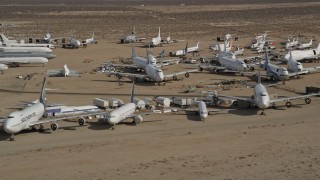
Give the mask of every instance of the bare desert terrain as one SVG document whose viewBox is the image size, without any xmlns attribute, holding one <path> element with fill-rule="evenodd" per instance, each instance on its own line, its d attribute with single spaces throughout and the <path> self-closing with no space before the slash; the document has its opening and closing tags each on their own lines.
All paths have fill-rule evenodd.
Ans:
<svg viewBox="0 0 320 180">
<path fill-rule="evenodd" d="M 243 108 L 227 110 L 223 110 L 208 117 L 205 122 L 200 121 L 197 116 L 180 112 L 173 114 L 161 114 L 146 116 L 143 123 L 133 127 L 130 119 L 120 124 L 113 130 L 106 124 L 93 119 L 88 122 L 86 126 L 79 126 L 75 120 L 61 121 L 57 131 L 51 132 L 47 124 L 45 132 L 24 131 L 16 135 L 16 141 L 8 141 L 9 135 L 0 129 L 0 179 L 320 179 L 320 147 L 318 134 L 320 126 L 318 112 L 320 105 L 320 97 L 314 97 L 311 104 L 305 105 L 303 101 L 297 100 L 293 101 L 294 107 L 288 108 L 280 104 L 278 110 L 270 109 L 266 110 L 266 115 L 259 115 L 260 110 Z M 200 40 L 200 57 L 212 57 L 214 53 L 207 49 L 209 45 L 216 43 L 215 38 L 227 33 L 236 34 L 240 38 L 234 45 L 242 47 L 248 45 L 254 37 L 266 31 L 270 31 L 269 36 L 277 45 L 276 52 L 283 54 L 280 43 L 286 40 L 288 35 L 300 35 L 300 41 L 307 42 L 312 38 L 316 39 L 312 47 L 318 46 L 320 38 L 320 3 L 309 1 L 294 1 L 266 0 L 259 3 L 250 0 L 202 1 L 132 1 L 128 0 L 116 1 L 78 1 L 74 0 L 57 2 L 49 0 L 39 2 L 19 0 L 14 3 L 5 0 L 0 2 L 0 22 L 13 25 L 10 27 L 1 27 L 0 31 L 8 36 L 17 38 L 42 37 L 49 29 L 53 37 L 69 37 L 73 34 L 80 39 L 86 39 L 94 32 L 99 44 L 90 45 L 86 48 L 72 49 L 57 48 L 52 51 L 58 56 L 43 67 L 27 65 L 17 68 L 11 68 L 0 76 L 0 116 L 5 117 L 16 108 L 20 101 L 31 101 L 38 98 L 41 83 L 47 69 L 59 69 L 66 63 L 70 69 L 81 71 L 81 77 L 49 77 L 47 87 L 57 90 L 47 92 L 47 101 L 64 103 L 68 105 L 85 105 L 92 104 L 92 98 L 116 97 L 128 102 L 131 85 L 131 80 L 125 80 L 121 86 L 116 79 L 94 71 L 102 62 L 109 61 L 119 62 L 119 58 L 131 58 L 131 44 L 119 44 L 119 38 L 131 33 L 134 25 L 138 34 L 148 40 L 157 35 L 158 27 L 161 26 L 161 35 L 166 38 L 170 31 L 172 39 L 185 40 L 150 49 L 156 55 L 164 48 L 167 52 L 184 48 L 187 41 L 191 46 Z M 211 90 L 214 83 L 224 80 L 240 79 L 252 83 L 256 81 L 255 77 L 214 74 L 207 72 L 191 73 L 191 78 L 168 82 L 165 86 L 157 86 L 152 83 L 136 82 L 136 96 L 142 98 L 157 95 L 198 97 L 199 93 L 181 93 L 189 85 L 199 86 L 197 91 Z M 305 93 L 305 86 L 320 86 L 319 74 L 310 74 L 274 87 L 268 87 L 268 93 L 280 96 L 295 96 Z M 251 96 L 253 89 L 242 86 L 219 92 L 227 95 L 242 96 Z M 166 67 L 163 72 L 168 73 L 193 68 L 183 64 Z M 31 80 L 16 79 L 18 75 L 25 75 L 35 73 Z M 136 44 L 138 55 L 145 55 L 145 49 Z M 304 67 L 319 66 L 319 63 L 304 63 Z M 256 54 L 247 48 L 245 54 L 251 56 Z"/>
</svg>

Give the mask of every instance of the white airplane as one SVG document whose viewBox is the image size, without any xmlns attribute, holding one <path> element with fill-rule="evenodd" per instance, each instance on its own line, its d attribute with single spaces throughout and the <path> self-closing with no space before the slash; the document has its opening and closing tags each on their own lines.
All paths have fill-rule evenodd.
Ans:
<svg viewBox="0 0 320 180">
<path fill-rule="evenodd" d="M 151 47 L 162 46 L 162 43 L 160 33 L 160 26 L 159 29 L 158 36 L 154 38 L 152 38 L 151 42 L 146 43 L 145 46 L 150 48 Z"/>
<path fill-rule="evenodd" d="M 270 77 L 271 80 L 279 80 L 283 81 L 288 80 L 288 79 L 290 76 L 288 70 L 284 67 L 280 67 L 273 64 L 269 63 L 269 60 L 267 50 L 265 53 L 265 59 L 264 68 L 268 77 Z"/>
<path fill-rule="evenodd" d="M 318 47 L 314 49 L 306 50 L 295 50 L 291 51 L 292 55 L 292 59 L 298 61 L 307 59 L 307 60 L 311 59 L 315 59 L 319 58 L 320 54 L 320 42 L 318 46 Z M 287 59 L 287 61 L 290 57 L 290 53 L 289 53 L 285 55 L 285 59 Z"/>
<path fill-rule="evenodd" d="M 0 47 L 0 57 L 43 57 L 49 59 L 55 58 L 57 56 L 55 55 L 54 55 L 52 50 L 50 48 L 44 47 Z"/>
<path fill-rule="evenodd" d="M 198 71 L 197 69 L 179 72 L 174 73 L 170 74 L 164 75 L 163 71 L 159 68 L 150 63 L 150 58 L 151 60 L 153 56 L 147 52 L 147 60 L 148 64 L 146 65 L 144 69 L 146 73 L 145 75 L 141 74 L 128 73 L 122 72 L 106 71 L 104 72 L 110 76 L 113 75 L 117 77 L 118 79 L 122 79 L 122 77 L 126 77 L 135 79 L 139 78 L 140 79 L 152 81 L 157 82 L 159 86 L 161 82 L 165 80 L 165 78 L 169 78 L 172 77 L 174 81 L 178 79 L 177 76 L 183 74 L 184 74 L 187 79 L 190 75 L 189 73 Z"/>
<path fill-rule="evenodd" d="M 51 49 L 56 47 L 54 45 L 49 43 L 47 44 L 31 43 L 25 43 L 24 41 L 20 41 L 20 43 L 16 42 L 13 41 L 8 39 L 4 34 L 0 34 L 0 36 L 2 40 L 2 46 L 11 47 L 44 47 L 51 48 Z"/>
<path fill-rule="evenodd" d="M 5 70 L 9 69 L 8 68 L 8 66 L 4 64 L 0 64 L 0 70 L 2 73 L 3 74 Z"/>
<path fill-rule="evenodd" d="M 270 107 L 271 107 L 275 108 L 277 102 L 285 102 L 286 107 L 290 108 L 293 104 L 289 101 L 291 100 L 298 99 L 303 99 L 307 105 L 311 103 L 311 101 L 310 97 L 315 96 L 320 94 L 315 94 L 305 95 L 290 97 L 275 99 L 270 99 L 270 97 L 268 93 L 266 88 L 261 82 L 260 70 L 259 69 L 258 76 L 258 83 L 254 86 L 253 97 L 247 98 L 232 96 L 223 95 L 219 94 L 215 95 L 214 100 L 216 103 L 219 102 L 219 97 L 226 98 L 234 100 L 232 104 L 235 108 L 239 105 L 239 101 L 247 102 L 250 103 L 251 107 L 256 106 L 263 111 L 262 112 L 261 114 L 265 114 L 264 110 Z"/>
<path fill-rule="evenodd" d="M 288 38 L 286 42 L 285 48 L 287 49 L 291 49 L 291 48 L 299 45 L 298 36 L 297 38 L 293 38 L 291 42 L 291 38 L 290 37 L 292 36 L 288 36 Z"/>
<path fill-rule="evenodd" d="M 133 80 L 131 96 L 130 101 L 130 103 L 128 103 L 114 110 L 104 117 L 109 124 L 113 125 L 112 130 L 116 129 L 115 128 L 115 125 L 129 118 L 133 118 L 134 119 L 133 123 L 136 124 L 141 123 L 143 120 L 142 116 L 151 114 L 153 113 L 147 112 L 149 113 L 136 114 L 132 114 L 136 111 L 137 107 L 137 106 L 134 102 L 133 104 L 134 98 L 134 88 L 135 80 Z"/>
<path fill-rule="evenodd" d="M 198 101 L 197 103 L 198 105 L 198 109 L 184 109 L 184 111 L 197 113 L 200 117 L 200 119 L 204 122 L 206 118 L 207 118 L 211 111 L 212 112 L 217 112 L 221 110 L 214 109 L 210 109 L 208 110 L 205 102 L 203 101 Z"/>
<path fill-rule="evenodd" d="M 189 47 L 188 49 L 188 42 L 185 49 L 182 49 L 175 52 L 169 52 L 169 55 L 172 56 L 185 56 L 187 53 L 198 52 L 199 48 L 199 42 L 197 42 L 197 45 L 193 47 Z"/>
<path fill-rule="evenodd" d="M 220 53 L 219 51 L 218 59 L 218 63 L 219 62 L 221 66 L 204 65 L 200 65 L 199 67 L 200 71 L 203 71 L 204 69 L 209 70 L 213 70 L 217 73 L 224 72 L 239 72 L 242 74 L 249 69 L 247 65 L 242 61 L 235 59 L 235 56 L 232 54 L 226 51 L 226 47 L 223 52 L 221 50 L 219 46 Z"/>
<path fill-rule="evenodd" d="M 0 63 L 15 67 L 18 67 L 23 64 L 43 64 L 43 65 L 48 63 L 48 59 L 43 57 L 0 57 Z"/>
<path fill-rule="evenodd" d="M 83 42 L 86 44 L 97 44 L 97 40 L 95 38 L 94 31 L 92 34 L 92 37 L 88 39 L 87 39 Z"/>
<path fill-rule="evenodd" d="M 226 51 L 231 51 L 232 49 L 232 41 L 226 40 L 225 39 L 225 43 L 221 44 L 218 44 L 209 46 L 209 50 L 210 49 L 214 51 L 219 51 L 219 47 L 221 49 L 224 49 L 225 45 L 226 47 Z"/>
<path fill-rule="evenodd" d="M 45 91 L 46 82 L 46 78 L 44 78 L 40 94 L 39 102 L 33 104 L 29 106 L 22 110 L 13 112 L 9 114 L 7 118 L 3 119 L 0 119 L 0 122 L 3 123 L 3 128 L 6 133 L 11 134 L 10 140 L 13 141 L 14 139 L 14 134 L 18 133 L 23 130 L 29 129 L 31 128 L 35 130 L 36 126 L 40 126 L 40 130 L 43 130 L 43 124 L 48 123 L 52 123 L 50 126 L 51 130 L 54 131 L 58 129 L 58 126 L 57 121 L 64 120 L 62 119 L 76 118 L 74 117 L 67 117 L 40 119 L 44 116 L 45 117 L 47 116 L 45 108 L 46 108 Z M 80 122 L 79 120 L 79 124 L 81 125 Z"/>
<path fill-rule="evenodd" d="M 298 49 L 302 49 L 300 50 L 305 49 L 309 49 L 312 45 L 313 39 L 311 39 L 309 43 L 303 43 L 298 45 L 297 48 Z"/>
<path fill-rule="evenodd" d="M 266 43 L 266 39 L 268 34 L 267 30 L 263 35 L 257 36 L 255 37 L 254 41 L 251 45 L 251 48 L 252 50 L 261 51 L 263 50 Z"/>
<path fill-rule="evenodd" d="M 297 61 L 292 58 L 292 53 L 290 49 L 289 52 L 290 55 L 287 63 L 288 67 L 287 70 L 288 68 L 289 73 L 293 74 L 297 74 L 295 75 L 297 76 L 301 74 L 306 74 L 310 73 L 317 72 L 320 70 L 320 66 L 305 68 L 303 67 L 302 63 Z"/>
<path fill-rule="evenodd" d="M 77 49 L 82 46 L 82 47 L 86 47 L 87 45 L 84 41 L 82 44 L 79 40 L 75 39 L 74 35 L 71 35 L 73 36 L 69 39 L 69 43 L 64 43 L 62 44 L 62 48 L 68 48 Z"/>
<path fill-rule="evenodd" d="M 136 35 L 135 26 L 134 27 L 132 34 L 126 36 L 121 39 L 120 40 L 121 43 L 127 43 L 142 42 L 140 41 L 147 39 L 145 38 L 141 38 Z"/>
<path fill-rule="evenodd" d="M 76 77 L 80 76 L 77 71 L 73 70 L 71 70 L 67 67 L 66 63 L 63 67 L 63 69 L 49 70 L 48 69 L 47 74 L 48 76 L 61 77 L 59 76 L 68 77 L 66 76 L 71 77 Z"/>
<path fill-rule="evenodd" d="M 243 57 L 244 49 L 245 48 L 240 49 L 239 47 L 236 47 L 236 51 L 233 52 L 234 57 L 235 56 L 242 55 Z"/>
</svg>

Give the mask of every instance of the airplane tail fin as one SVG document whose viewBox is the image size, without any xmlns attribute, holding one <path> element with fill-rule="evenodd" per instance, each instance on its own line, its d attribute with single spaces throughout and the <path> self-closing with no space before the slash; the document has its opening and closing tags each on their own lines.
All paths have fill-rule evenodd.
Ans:
<svg viewBox="0 0 320 180">
<path fill-rule="evenodd" d="M 136 53 L 133 43 L 131 43 L 132 49 L 132 58 L 136 57 Z"/>
<path fill-rule="evenodd" d="M 196 46 L 197 50 L 199 47 L 199 43 L 201 42 L 198 41 Z"/>
<path fill-rule="evenodd" d="M 226 52 L 226 41 L 224 41 L 224 52 Z"/>
<path fill-rule="evenodd" d="M 159 26 L 158 38 L 162 38 L 160 36 L 160 28 Z"/>
<path fill-rule="evenodd" d="M 188 41 L 187 43 L 184 51 L 184 55 L 187 55 L 188 51 Z"/>
<path fill-rule="evenodd" d="M 147 64 L 150 64 L 150 60 L 148 50 L 148 48 L 146 48 L 146 52 Z"/>
<path fill-rule="evenodd" d="M 290 56 L 289 57 L 289 60 L 292 60 L 292 50 L 290 48 L 289 53 Z"/>
<path fill-rule="evenodd" d="M 258 82 L 256 83 L 261 84 L 261 75 L 260 71 L 261 67 L 261 60 L 259 60 L 259 64 L 258 75 Z"/>
<path fill-rule="evenodd" d="M 317 48 L 318 51 L 320 51 L 320 42 Z"/>
<path fill-rule="evenodd" d="M 266 47 L 265 49 L 265 66 L 269 64 L 268 54 L 267 49 Z"/>
<path fill-rule="evenodd" d="M 160 58 L 162 58 L 164 56 L 165 50 L 164 48 L 159 54 Z"/>
<path fill-rule="evenodd" d="M 135 79 L 137 78 L 133 78 L 132 90 L 130 100 L 131 103 L 133 103 L 134 97 L 134 90 L 135 86 L 134 88 L 135 83 Z"/>
<path fill-rule="evenodd" d="M 136 33 L 135 29 L 135 25 L 134 25 L 132 34 L 135 34 Z"/>
<path fill-rule="evenodd" d="M 46 95 L 45 88 L 47 81 L 45 76 L 43 82 L 42 87 L 40 93 L 40 95 L 39 102 L 44 105 L 45 108 L 46 106 L 46 96 L 45 98 Z"/>
<path fill-rule="evenodd" d="M 70 71 L 66 64 L 65 64 L 63 68 L 64 70 L 64 76 L 68 76 L 70 72 Z"/>
</svg>

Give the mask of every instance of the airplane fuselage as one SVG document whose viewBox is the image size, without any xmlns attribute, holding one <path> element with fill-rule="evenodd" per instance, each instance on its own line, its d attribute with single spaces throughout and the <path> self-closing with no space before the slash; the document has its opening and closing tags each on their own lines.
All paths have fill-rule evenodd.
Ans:
<svg viewBox="0 0 320 180">
<path fill-rule="evenodd" d="M 319 57 L 320 55 L 320 49 L 318 48 L 319 49 L 305 50 L 297 50 L 291 51 L 292 55 L 292 59 L 297 61 L 305 59 L 314 59 Z M 290 55 L 289 53 L 285 55 L 285 59 L 289 59 Z"/>
<path fill-rule="evenodd" d="M 254 99 L 255 105 L 259 107 L 261 109 L 265 109 L 269 107 L 270 105 L 270 98 L 268 93 L 265 87 L 265 85 L 264 87 L 261 83 L 257 83 L 259 84 L 255 85 L 254 90 Z"/>
<path fill-rule="evenodd" d="M 38 121 L 43 115 L 45 111 L 44 108 L 43 104 L 39 103 L 37 103 L 20 111 L 13 112 L 9 114 L 8 118 L 4 123 L 3 127 L 5 132 L 12 134 L 22 131 L 22 130 L 30 128 L 29 125 L 31 122 Z"/>
<path fill-rule="evenodd" d="M 287 69 L 283 67 L 279 67 L 273 64 L 268 63 L 268 64 L 265 65 L 265 69 L 267 72 L 268 76 L 275 76 L 280 80 L 286 80 L 284 79 L 288 78 L 289 74 Z"/>
<path fill-rule="evenodd" d="M 147 64 L 149 65 L 146 65 L 145 69 L 146 73 L 153 81 L 160 82 L 164 80 L 164 75 L 162 70 L 158 68 L 151 64 Z"/>
<path fill-rule="evenodd" d="M 205 102 L 201 101 L 198 103 L 199 109 L 199 114 L 202 121 L 203 121 L 208 117 L 208 113 L 207 108 Z"/>
<path fill-rule="evenodd" d="M 54 55 L 52 50 L 46 47 L 0 47 L 0 57 L 43 57 L 49 59 L 55 58 L 57 56 L 55 55 Z"/>
<path fill-rule="evenodd" d="M 43 57 L 0 57 L 0 63 L 11 65 L 16 64 L 46 64 L 48 63 L 48 59 Z"/>
<path fill-rule="evenodd" d="M 241 61 L 233 59 L 232 57 L 219 57 L 218 59 L 220 64 L 227 69 L 235 71 L 243 72 L 244 71 L 248 68 L 247 67 L 245 63 Z"/>
<path fill-rule="evenodd" d="M 108 123 L 113 125 L 117 124 L 126 119 L 126 117 L 134 113 L 136 109 L 136 105 L 133 103 L 128 103 L 115 110 L 111 112 L 107 118 Z"/>
</svg>

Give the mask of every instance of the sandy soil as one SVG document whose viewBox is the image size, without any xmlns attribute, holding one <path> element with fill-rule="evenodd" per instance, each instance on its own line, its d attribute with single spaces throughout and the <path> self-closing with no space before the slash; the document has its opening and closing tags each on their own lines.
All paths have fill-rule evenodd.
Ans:
<svg viewBox="0 0 320 180">
<path fill-rule="evenodd" d="M 182 113 L 147 116 L 142 124 L 133 127 L 129 120 L 118 125 L 114 131 L 110 130 L 108 125 L 91 120 L 83 127 L 79 127 L 75 120 L 63 121 L 59 123 L 60 129 L 54 132 L 50 132 L 48 124 L 44 133 L 25 131 L 18 134 L 14 143 L 7 140 L 9 136 L 0 130 L 0 169 L 1 179 L 166 179 L 320 179 L 320 159 L 318 130 L 320 126 L 317 114 L 320 98 L 313 98 L 311 105 L 306 105 L 300 100 L 293 101 L 294 106 L 288 109 L 282 106 L 277 110 L 266 110 L 267 116 L 260 116 L 258 109 L 241 109 L 224 110 L 211 116 L 203 123 L 195 115 Z M 45 66 L 29 66 L 10 69 L 0 76 L 0 116 L 5 117 L 22 101 L 31 101 L 37 98 L 44 71 L 51 69 L 61 68 L 64 64 L 83 73 L 82 77 L 48 78 L 48 87 L 58 89 L 47 93 L 48 102 L 61 102 L 71 105 L 84 105 L 91 104 L 94 97 L 109 97 L 116 96 L 128 102 L 131 83 L 128 79 L 120 87 L 116 79 L 100 74 L 93 74 L 93 70 L 105 61 L 118 61 L 120 57 L 131 57 L 131 48 L 129 44 L 118 44 L 118 38 L 131 32 L 134 24 L 138 25 L 137 30 L 141 35 L 150 38 L 156 35 L 158 26 L 162 27 L 162 36 L 167 36 L 169 29 L 173 38 L 186 40 L 151 50 L 155 55 L 165 48 L 167 52 L 183 48 L 187 40 L 191 46 L 200 40 L 200 55 L 204 57 L 213 56 L 207 46 L 216 42 L 211 39 L 226 33 L 235 33 L 241 38 L 235 45 L 244 46 L 256 35 L 271 29 L 270 37 L 279 44 L 276 52 L 280 52 L 280 42 L 286 39 L 287 35 L 300 33 L 302 40 L 306 42 L 312 36 L 319 40 L 319 3 L 293 4 L 284 4 L 272 9 L 278 4 L 254 5 L 249 10 L 240 5 L 221 5 L 212 11 L 205 5 L 186 6 L 187 10 L 174 12 L 171 6 L 160 5 L 142 7 L 138 6 L 120 6 L 116 4 L 99 6 L 39 6 L 1 6 L 2 20 L 16 27 L 0 29 L 3 33 L 19 38 L 25 38 L 29 36 L 40 37 L 45 33 L 48 27 L 55 37 L 67 36 L 74 30 L 78 38 L 87 38 L 93 30 L 97 33 L 98 44 L 75 50 L 57 48 L 53 51 L 58 56 Z M 240 79 L 254 82 L 255 78 L 243 76 L 221 75 L 204 72 L 191 74 L 190 78 L 175 82 L 169 82 L 164 86 L 156 86 L 151 83 L 137 83 L 136 90 L 137 96 L 141 98 L 162 95 L 198 96 L 198 93 L 190 94 L 180 93 L 189 85 L 203 86 L 198 91 L 211 89 L 212 83 L 227 79 Z M 290 80 L 286 84 L 268 88 L 269 94 L 276 94 L 280 96 L 291 96 L 303 93 L 305 86 L 320 86 L 319 74 L 312 74 L 298 79 Z M 220 92 L 227 95 L 252 96 L 252 88 L 240 87 Z M 183 70 L 192 67 L 181 64 L 165 68 L 165 73 Z M 16 75 L 26 75 L 31 73 L 38 73 L 30 80 L 15 79 Z M 145 54 L 145 49 L 137 47 L 137 53 L 141 55 Z M 189 13 L 190 9 L 205 9 L 200 12 Z M 319 65 L 319 63 L 307 63 L 306 67 Z M 83 63 L 87 59 L 94 60 L 89 63 Z M 246 55 L 254 55 L 248 49 Z M 170 11 L 163 12 L 167 7 Z"/>
</svg>

